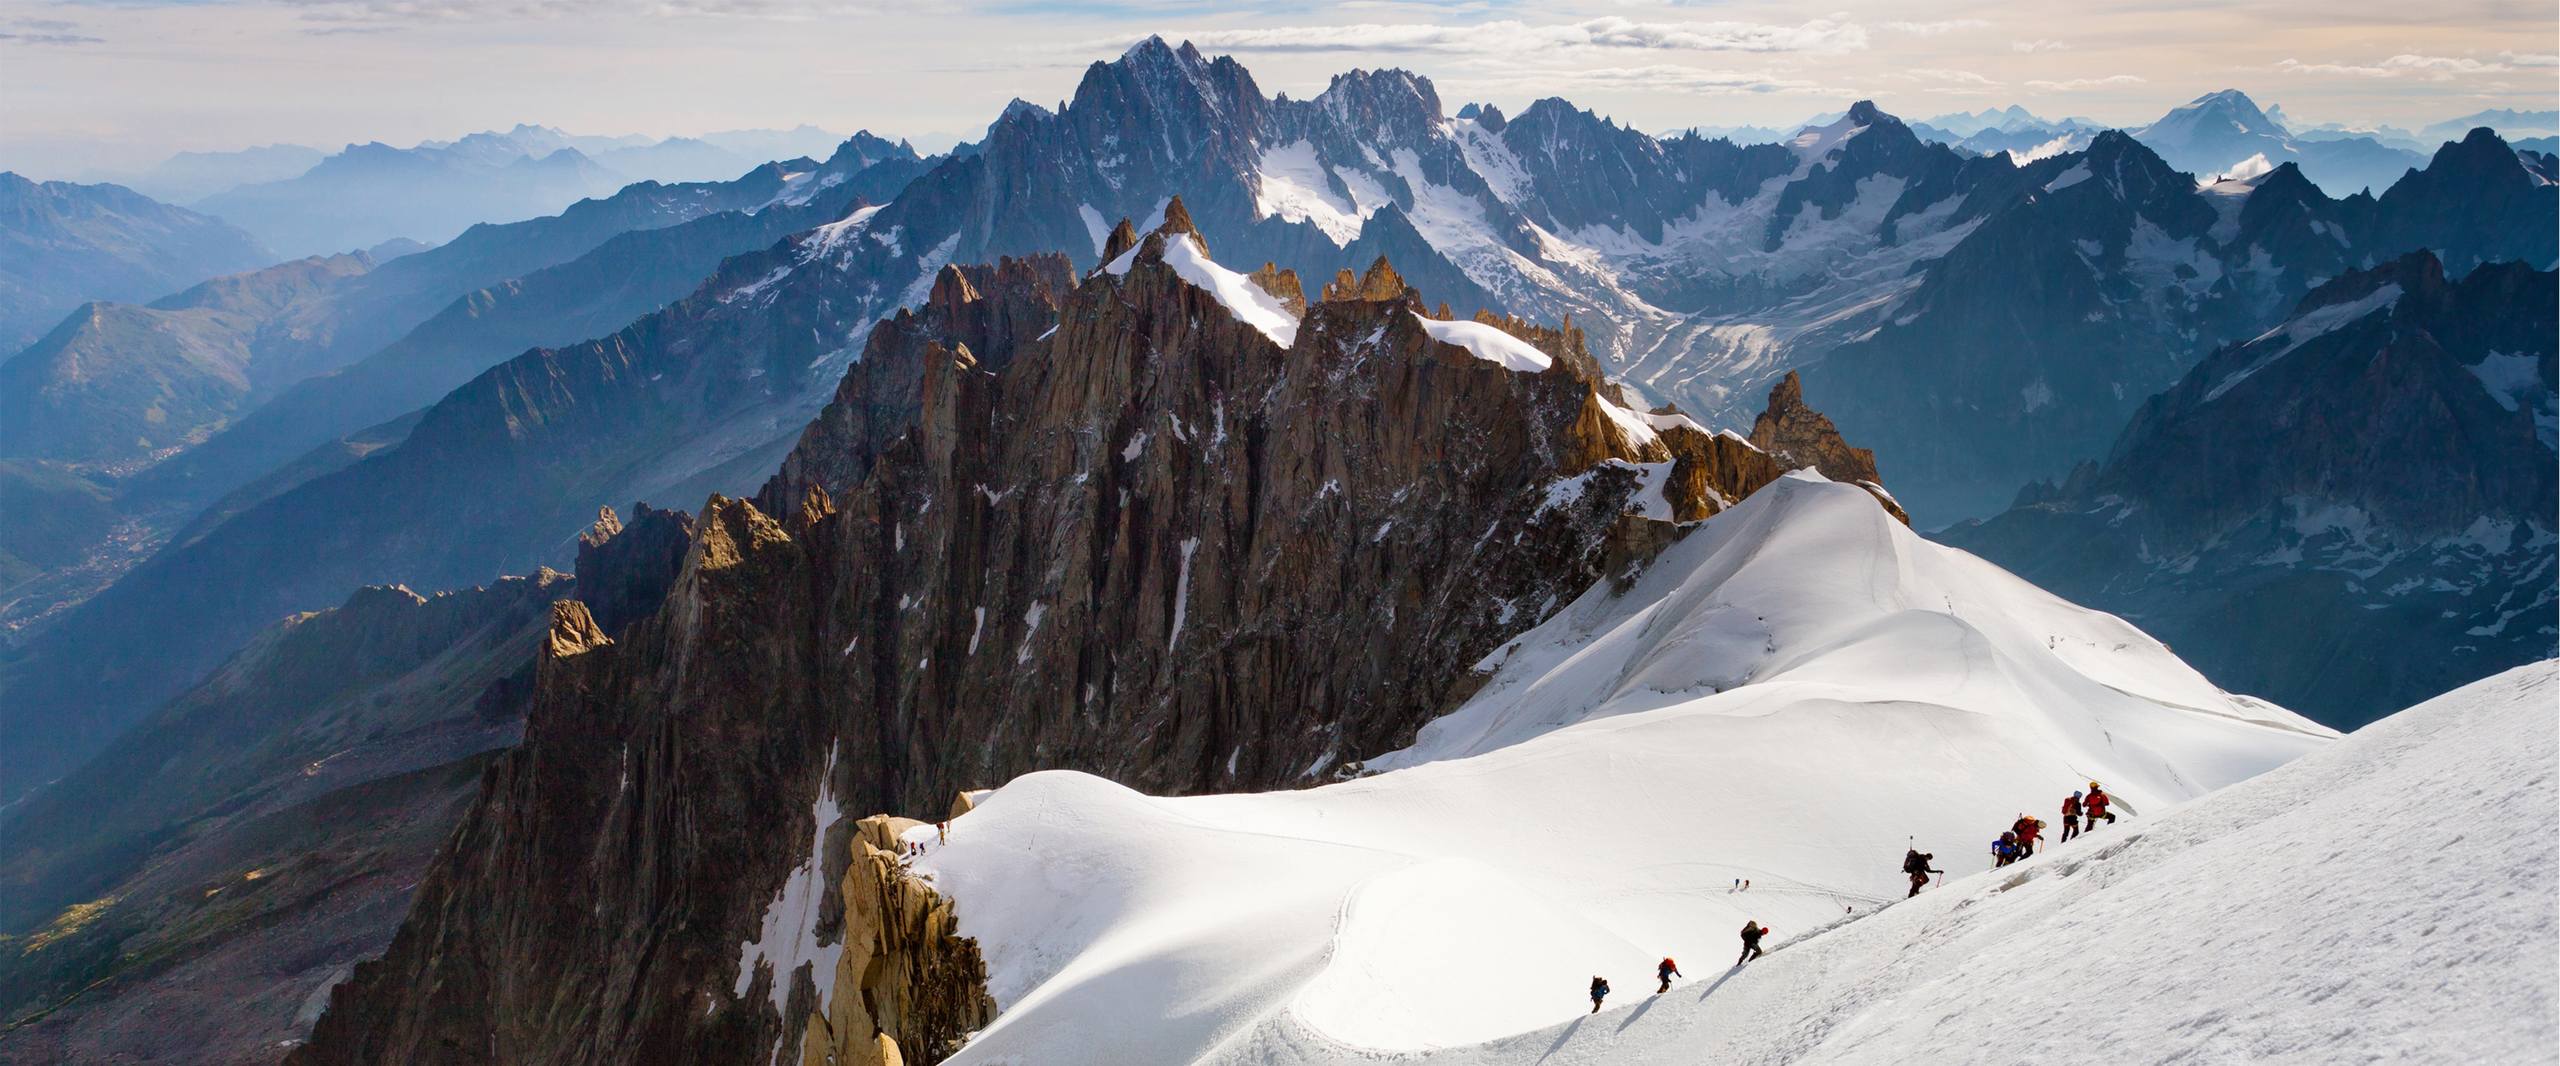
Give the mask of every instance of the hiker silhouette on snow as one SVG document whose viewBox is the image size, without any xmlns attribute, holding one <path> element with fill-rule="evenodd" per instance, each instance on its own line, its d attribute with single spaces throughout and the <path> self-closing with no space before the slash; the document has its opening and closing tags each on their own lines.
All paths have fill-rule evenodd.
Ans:
<svg viewBox="0 0 2560 1066">
<path fill-rule="evenodd" d="M 1910 891 L 1906 898 L 1915 897 L 1926 885 L 1931 874 L 1944 872 L 1930 868 L 1934 857 L 1931 853 L 1920 853 L 1914 848 L 1907 851 L 1902 869 L 1910 879 Z"/>
<path fill-rule="evenodd" d="M 1681 975 L 1673 959 L 1667 957 L 1658 964 L 1657 973 L 1660 980 L 1660 986 L 1657 990 L 1657 994 L 1668 991 L 1673 978 Z"/>
<path fill-rule="evenodd" d="M 1747 921 L 1740 934 L 1743 945 L 1742 952 L 1736 963 L 1737 967 L 1761 956 L 1760 941 L 1769 931 L 1766 927 L 1760 926 L 1755 921 Z"/>
<path fill-rule="evenodd" d="M 1600 1011 L 1603 1000 L 1610 991 L 1610 986 L 1604 978 L 1595 975 L 1592 979 L 1590 987 L 1590 996 L 1593 1005 L 1591 1013 L 1595 1014 Z"/>
<path fill-rule="evenodd" d="M 2080 828 L 2083 793 L 2076 790 L 2062 801 L 2060 812 L 2063 824 L 2063 830 L 2060 840 L 2065 843 L 2080 834 Z"/>
</svg>

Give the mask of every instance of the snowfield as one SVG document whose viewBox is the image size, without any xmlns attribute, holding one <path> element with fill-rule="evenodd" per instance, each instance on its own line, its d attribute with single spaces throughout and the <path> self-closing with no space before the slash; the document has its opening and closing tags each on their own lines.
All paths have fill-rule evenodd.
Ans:
<svg viewBox="0 0 2560 1066">
<path fill-rule="evenodd" d="M 1460 1062 L 1786 1060 L 1872 1028 L 1858 1055 L 1916 1062 L 1896 1041 L 1928 1039 L 1942 1012 L 1911 1013 L 1907 1032 L 1865 1009 L 2006 949 L 2021 985 L 2088 968 L 2124 988 L 2091 987 L 2084 1012 L 2135 1011 L 2123 998 L 2184 977 L 2125 955 L 2064 960 L 2023 939 L 2010 945 L 2001 915 L 2072 887 L 2113 883 L 2095 852 L 2159 837 L 2171 807 L 2330 745 L 2333 734 L 2280 708 L 2223 693 L 2123 621 L 2065 603 L 1974 557 L 1924 541 L 1884 514 L 1863 490 L 1801 475 L 1776 483 L 1693 531 L 1618 590 L 1607 580 L 1487 658 L 1485 687 L 1405 750 L 1369 760 L 1373 775 L 1306 791 L 1164 799 L 1070 771 L 1027 774 L 986 796 L 917 867 L 956 902 L 962 932 L 980 939 L 1002 1014 L 955 1063 L 1162 1063 L 1434 1058 Z M 1986 868 L 1988 842 L 2022 810 L 2043 813 L 2092 777 L 2106 782 L 2130 817 L 2061 855 L 1863 919 L 1903 894 L 1899 860 L 1911 836 L 1956 878 Z M 1771 960 L 1719 984 L 1745 918 L 1775 927 Z M 1978 1015 L 2022 1041 L 2067 1039 L 2003 1004 Z M 1677 956 L 1693 979 L 1651 1003 L 1653 962 Z M 2191 943 L 2201 931 L 2143 922 L 2131 932 L 2162 948 Z M 2040 1058 L 1976 1033 L 1958 1049 L 2007 1062 Z M 1609 976 L 1620 1008 L 1586 1019 L 1591 975 Z M 2075 909 L 2040 920 L 2073 929 L 2102 915 Z M 1996 892 L 2011 876 L 2040 869 L 2032 891 Z M 1815 970 L 1806 968 L 1835 944 L 1868 944 Z"/>
<path fill-rule="evenodd" d="M 1625 1007 L 1483 1045 L 1392 1057 L 1398 1063 L 1576 1066 L 1607 1063 L 2335 1063 L 2339 1062 L 2552 1063 L 2560 1054 L 2560 837 L 2545 830 L 2560 813 L 2554 721 L 2560 664 L 2548 660 L 2483 680 L 2390 717 L 2289 765 L 2148 820 L 2119 825 L 2002 871 L 1979 874 L 1775 953 L 1739 972 L 1711 963 L 1658 999 L 1626 977 L 1615 981 Z M 1309 1063 L 1368 1058 L 1289 1018 L 1210 1058 L 1216 1062 Z"/>
</svg>

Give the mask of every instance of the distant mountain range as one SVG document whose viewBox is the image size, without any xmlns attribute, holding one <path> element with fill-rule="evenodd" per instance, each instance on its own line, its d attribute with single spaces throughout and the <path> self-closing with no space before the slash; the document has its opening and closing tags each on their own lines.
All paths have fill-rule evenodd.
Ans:
<svg viewBox="0 0 2560 1066">
<path fill-rule="evenodd" d="M 285 180 L 306 172 L 330 154 L 320 149 L 296 144 L 274 144 L 227 151 L 181 152 L 139 171 L 93 171 L 80 175 L 80 180 L 120 184 L 160 200 L 176 203 L 192 202 L 243 185 Z"/>
<path fill-rule="evenodd" d="M 94 300 L 138 301 L 159 298 L 213 276 L 257 268 L 274 262 L 277 256 L 251 234 L 206 215 L 161 203 L 119 186 L 30 181 L 14 173 L 0 172 L 0 359 L 36 340 L 79 305 Z"/>
<path fill-rule="evenodd" d="M 2391 127 L 2357 127 L 2339 123 L 2296 125 L 2275 106 L 2261 107 L 2239 90 L 2223 90 L 2203 96 L 2129 132 L 2177 168 L 2208 178 L 2241 169 L 2270 167 L 2291 161 L 2332 196 L 2384 190 L 2444 141 L 2459 140 L 2474 128 L 2488 127 L 2516 146 L 2549 151 L 2547 146 L 2523 143 L 2560 134 L 2560 112 L 2492 109 L 2429 125 L 2417 133 Z M 2084 147 L 2108 125 L 2086 118 L 2046 119 L 2013 104 L 2005 108 L 1944 114 L 1908 123 L 1920 138 L 1978 154 L 2009 153 L 2021 163 Z M 1746 144 L 1783 142 L 1799 130 L 1829 124 L 1841 116 L 1835 112 L 1817 115 L 1794 127 L 1704 126 L 1687 131 Z"/>
<path fill-rule="evenodd" d="M 578 199 L 601 196 L 635 180 L 683 183 L 732 179 L 765 161 L 826 154 L 843 138 L 812 127 L 724 132 L 688 138 L 574 136 L 548 127 L 521 125 L 507 131 L 476 133 L 451 142 L 430 141 L 405 150 L 377 142 L 349 146 L 287 176 L 240 183 L 204 194 L 195 206 L 259 235 L 286 254 L 307 255 L 362 249 L 399 237 L 440 244 L 474 224 L 513 221 L 555 212 Z M 244 153 L 224 160 L 244 172 L 283 153 L 254 149 L 254 162 Z M 185 174 L 218 169 L 209 158 L 163 163 Z"/>
<path fill-rule="evenodd" d="M 0 620 L 22 640 L 175 537 L 183 543 L 222 518 L 396 441 L 416 423 L 414 411 L 490 365 L 537 344 L 561 344 L 602 332 L 686 293 L 722 260 L 841 214 L 853 202 L 891 195 L 926 164 L 895 144 L 857 134 L 823 164 L 803 159 L 765 166 L 734 182 L 686 187 L 643 183 L 551 218 L 474 229 L 449 244 L 379 265 L 359 255 L 316 259 L 213 282 L 155 305 L 100 305 L 0 367 L 0 474 L 50 521 L 0 520 L 0 555 L 21 554 L 21 565 L 0 565 Z"/>
<path fill-rule="evenodd" d="M 2012 511 L 1942 536 L 2078 602 L 2123 615 L 2172 645 L 2222 684 L 2268 697 L 2341 726 L 2353 726 L 2468 680 L 2549 656 L 2555 644 L 2555 468 L 2560 468 L 2560 411 L 2555 413 L 2556 276 L 2508 261 L 2449 278 L 2435 255 L 2419 252 L 2324 283 L 2272 330 L 2214 353 L 2138 412 L 2104 463 L 2088 464 L 2059 484 L 2030 488 Z"/>
<path fill-rule="evenodd" d="M 1399 71 L 1346 73 L 1311 100 L 1263 97 L 1239 64 L 1152 40 L 1091 69 L 1061 112 L 1016 101 L 970 153 L 933 161 L 888 201 L 724 263 L 692 296 L 595 340 L 535 350 L 493 367 L 497 347 L 435 344 L 433 358 L 386 357 L 379 382 L 407 382 L 352 407 L 387 420 L 332 444 L 297 427 L 329 419 L 335 399 L 247 420 L 266 443 L 228 452 L 219 438 L 143 477 L 134 493 L 245 490 L 206 514 L 157 557 L 34 638 L 0 682 L 29 716 L 80 708 L 102 738 L 197 675 L 276 615 L 326 606 L 360 583 L 454 587 L 556 561 L 595 506 L 747 491 L 823 405 L 871 321 L 926 300 L 941 264 L 1061 252 L 1080 266 L 1103 260 L 1112 217 L 1154 222 L 1177 194 L 1229 258 L 1322 276 L 1388 255 L 1405 277 L 1453 305 L 1573 324 L 1603 367 L 1652 404 L 1668 400 L 1710 423 L 1745 419 L 1768 388 L 1794 371 L 1854 438 L 1877 444 L 1905 507 L 1929 524 L 1999 512 L 2024 485 L 2103 455 L 2132 413 L 2218 345 L 2263 333 L 2321 281 L 2410 247 L 2430 247 L 2457 270 L 2496 258 L 2550 267 L 2559 197 L 2525 159 L 2485 132 L 2444 150 L 2384 197 L 2327 198 L 2292 165 L 2203 187 L 2121 132 L 2025 165 L 1929 143 L 1868 103 L 1781 146 L 1649 137 L 1557 100 L 1452 118 L 1427 80 Z M 479 373 L 414 419 L 399 404 Z"/>
</svg>

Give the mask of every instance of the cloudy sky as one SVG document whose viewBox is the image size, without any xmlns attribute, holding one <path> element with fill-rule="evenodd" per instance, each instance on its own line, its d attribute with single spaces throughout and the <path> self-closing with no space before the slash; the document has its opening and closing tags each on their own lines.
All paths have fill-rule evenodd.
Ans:
<svg viewBox="0 0 2560 1066">
<path fill-rule="evenodd" d="M 2551 109 L 2560 90 L 2560 23 L 2551 0 L 2079 0 L 2057 5 L 1916 1 L 1831 4 L 1350 0 L 1240 4 L 1115 0 L 874 3 L 867 0 L 0 0 L 0 165 L 44 178 L 144 164 L 172 151 L 289 142 L 332 148 L 353 140 L 404 144 L 529 121 L 586 133 L 667 134 L 812 123 L 840 131 L 864 127 L 936 148 L 977 134 L 1011 97 L 1051 103 L 1069 94 L 1083 65 L 1151 32 L 1242 58 L 1266 92 L 1314 93 L 1338 69 L 1396 65 L 1429 75 L 1450 104 L 1483 99 L 1510 107 L 1557 94 L 1644 129 L 1793 121 L 1864 96 L 1911 118 L 2018 102 L 2036 111 L 2135 125 L 2203 92 L 2235 86 L 2303 121 L 2419 126 L 2490 107 Z"/>
</svg>

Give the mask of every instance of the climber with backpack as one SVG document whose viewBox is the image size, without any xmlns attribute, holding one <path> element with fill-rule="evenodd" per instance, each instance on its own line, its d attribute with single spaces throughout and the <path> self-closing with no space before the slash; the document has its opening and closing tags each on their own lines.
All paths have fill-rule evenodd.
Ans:
<svg viewBox="0 0 2560 1066">
<path fill-rule="evenodd" d="M 2014 824 L 2019 846 L 2019 855 L 2021 859 L 2032 857 L 2035 851 L 2035 843 L 2045 823 L 2038 819 L 2021 813 Z"/>
<path fill-rule="evenodd" d="M 1931 868 L 1929 864 L 1933 861 L 1933 854 L 1917 852 L 1916 847 L 1907 851 L 1902 868 L 1911 881 L 1910 893 L 1906 898 L 1915 897 L 1926 885 L 1931 874 L 1943 872 Z"/>
<path fill-rule="evenodd" d="M 1763 954 L 1758 944 L 1769 931 L 1766 927 L 1760 926 L 1755 921 L 1747 921 L 1740 933 L 1743 945 L 1743 950 L 1736 964 L 1737 968 Z"/>
<path fill-rule="evenodd" d="M 1595 1014 L 1599 1012 L 1604 998 L 1611 990 L 1607 981 L 1602 977 L 1595 975 L 1592 979 L 1590 987 L 1590 995 L 1593 1005 L 1591 1013 Z"/>
<path fill-rule="evenodd" d="M 1683 976 L 1678 969 L 1674 960 L 1667 956 L 1658 964 L 1657 973 L 1660 980 L 1660 986 L 1657 990 L 1657 994 L 1667 992 L 1671 986 L 1671 982 L 1674 977 Z"/>
<path fill-rule="evenodd" d="M 2016 835 L 2014 831 L 2005 831 L 1992 842 L 1992 850 L 1995 860 L 1995 868 L 2004 867 L 2017 860 Z"/>
<path fill-rule="evenodd" d="M 2063 825 L 2062 842 L 2067 842 L 2079 835 L 2082 805 L 2082 793 L 2076 790 L 2062 801 L 2061 810 Z"/>
<path fill-rule="evenodd" d="M 2108 809 L 2113 799 L 2102 788 L 2098 782 L 2091 781 L 2084 805 L 2088 828 L 2093 830 L 2101 819 L 2112 825 L 2116 819 L 2113 813 Z"/>
</svg>

